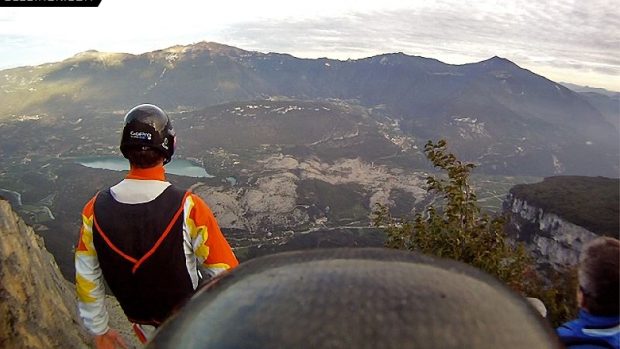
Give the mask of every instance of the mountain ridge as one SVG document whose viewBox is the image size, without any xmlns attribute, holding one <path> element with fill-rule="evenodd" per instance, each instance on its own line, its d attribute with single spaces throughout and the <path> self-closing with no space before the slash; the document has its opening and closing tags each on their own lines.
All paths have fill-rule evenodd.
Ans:
<svg viewBox="0 0 620 349">
<path fill-rule="evenodd" d="M 313 59 L 298 58 L 288 54 L 254 52 L 216 43 L 202 42 L 194 45 L 174 46 L 138 55 L 87 51 L 60 62 L 6 71 L 0 79 L 0 123 L 10 123 L 21 117 L 55 121 L 63 117 L 71 118 L 70 122 L 129 108 L 143 102 L 155 103 L 172 112 L 193 111 L 233 102 L 265 100 L 282 97 L 295 100 L 340 100 L 378 111 L 395 122 L 403 133 L 421 143 L 429 139 L 447 138 L 455 147 L 460 157 L 478 162 L 485 171 L 508 174 L 524 170 L 527 174 L 548 175 L 559 174 L 614 175 L 618 172 L 619 136 L 614 125 L 608 119 L 613 112 L 606 109 L 605 116 L 584 97 L 557 83 L 520 67 L 507 59 L 495 56 L 481 62 L 458 65 L 446 64 L 435 59 L 396 53 L 389 53 L 355 60 Z M 609 106 L 604 100 L 598 105 Z"/>
</svg>

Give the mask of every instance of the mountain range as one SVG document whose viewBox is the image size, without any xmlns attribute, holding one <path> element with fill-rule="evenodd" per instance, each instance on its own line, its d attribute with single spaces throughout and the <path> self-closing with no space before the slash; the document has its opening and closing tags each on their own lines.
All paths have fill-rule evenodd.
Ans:
<svg viewBox="0 0 620 349">
<path fill-rule="evenodd" d="M 142 102 L 156 103 L 173 113 L 189 112 L 201 116 L 210 115 L 212 107 L 235 102 L 257 102 L 276 99 L 323 102 L 335 101 L 364 108 L 377 118 L 369 127 L 388 126 L 409 140 L 415 150 L 428 139 L 446 138 L 460 157 L 478 164 L 484 173 L 545 175 L 572 174 L 617 176 L 619 154 L 618 115 L 614 118 L 614 97 L 592 92 L 578 93 L 516 65 L 507 59 L 495 57 L 481 62 L 461 65 L 446 64 L 434 59 L 395 53 L 354 60 L 300 59 L 287 54 L 254 52 L 214 43 L 204 42 L 192 45 L 172 47 L 139 55 L 90 51 L 78 54 L 61 62 L 4 70 L 0 79 L 0 126 L 9 126 L 17 120 L 37 120 L 39 125 L 55 125 L 102 117 L 101 127 L 117 127 L 118 118 L 109 117 Z M 280 134 L 287 133 L 293 138 L 308 125 L 290 122 L 287 128 L 280 128 Z M 330 127 L 331 118 L 316 119 L 317 129 Z M 226 133 L 227 139 L 235 139 L 234 133 Z M 357 149 L 364 153 L 374 145 Z M 219 123 L 211 123 L 210 127 L 217 129 Z"/>
<path fill-rule="evenodd" d="M 350 245 L 381 245 L 381 237 L 369 227 L 369 216 L 376 203 L 387 204 L 395 215 L 406 215 L 433 199 L 424 190 L 424 177 L 433 170 L 422 152 L 427 140 L 447 139 L 449 147 L 461 160 L 475 162 L 479 199 L 499 204 L 513 184 L 530 182 L 541 176 L 572 174 L 618 177 L 619 142 L 615 96 L 593 91 L 576 92 L 498 57 L 466 65 L 451 65 L 432 59 L 395 53 L 355 60 L 301 59 L 286 54 L 253 52 L 214 43 L 189 44 L 137 55 L 88 51 L 59 62 L 1 71 L 0 80 L 0 194 L 13 201 L 16 209 L 40 233 L 68 279 L 72 274 L 72 249 L 79 227 L 80 207 L 96 192 L 121 180 L 123 173 L 79 166 L 79 157 L 120 157 L 118 146 L 123 116 L 131 106 L 147 102 L 161 105 L 170 113 L 179 139 L 175 157 L 189 159 L 205 168 L 214 178 L 169 177 L 177 186 L 191 189 L 207 201 L 240 257 L 247 258 L 289 246 Z"/>
</svg>

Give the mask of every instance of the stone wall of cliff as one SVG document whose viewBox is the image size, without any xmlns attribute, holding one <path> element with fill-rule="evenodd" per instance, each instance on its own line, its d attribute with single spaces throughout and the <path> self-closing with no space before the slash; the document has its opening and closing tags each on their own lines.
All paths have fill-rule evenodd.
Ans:
<svg viewBox="0 0 620 349">
<path fill-rule="evenodd" d="M 45 250 L 42 239 L 16 215 L 7 201 L 0 199 L 0 348 L 88 348 L 90 341 L 88 335 L 82 330 L 76 312 L 76 299 L 74 291 L 62 276 L 52 255 Z"/>
<path fill-rule="evenodd" d="M 530 204 L 524 200 L 509 194 L 504 202 L 504 213 L 508 214 L 507 232 L 510 237 L 524 242 L 535 258 L 538 265 L 548 265 L 556 269 L 576 265 L 581 250 L 584 244 L 598 236 L 598 235 L 555 214 L 546 212 L 543 209 Z"/>
</svg>

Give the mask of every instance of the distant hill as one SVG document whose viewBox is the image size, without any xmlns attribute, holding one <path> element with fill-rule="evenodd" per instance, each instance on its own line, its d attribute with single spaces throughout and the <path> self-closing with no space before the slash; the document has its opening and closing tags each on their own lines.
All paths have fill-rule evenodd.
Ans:
<svg viewBox="0 0 620 349">
<path fill-rule="evenodd" d="M 583 86 L 575 84 L 564 82 L 560 82 L 562 85 L 576 92 L 581 93 L 596 93 L 605 95 L 611 97 L 619 97 L 620 93 L 619 91 L 613 91 L 602 88 L 599 88 L 587 86 Z"/>
<path fill-rule="evenodd" d="M 558 176 L 546 178 L 541 183 L 515 185 L 510 191 L 514 198 L 526 201 L 529 204 L 541 209 L 547 213 L 553 213 L 572 223 L 580 226 L 599 235 L 609 235 L 617 238 L 620 231 L 620 179 L 615 178 L 572 176 Z"/>
<path fill-rule="evenodd" d="M 160 104 L 172 112 L 194 112 L 218 105 L 283 98 L 304 101 L 337 100 L 369 109 L 392 121 L 386 124 L 421 144 L 430 139 L 447 138 L 460 157 L 480 164 L 480 170 L 488 173 L 550 175 L 558 174 L 611 175 L 618 174 L 619 134 L 601 112 L 585 97 L 543 77 L 521 68 L 508 60 L 497 57 L 473 64 L 449 65 L 434 59 L 395 53 L 355 60 L 301 59 L 285 54 L 252 52 L 220 44 L 203 42 L 194 45 L 178 46 L 139 55 L 88 51 L 60 62 L 5 70 L 0 77 L 0 126 L 15 131 L 11 126 L 17 121 L 29 124 L 22 130 L 29 134 L 36 133 L 32 126 L 79 128 L 72 123 L 97 119 L 105 120 L 107 126 L 116 128 L 117 116 L 135 104 L 149 102 Z M 281 135 L 305 125 L 300 119 L 279 131 Z M 325 119 L 316 122 L 318 130 L 326 126 Z M 8 144 L 8 153 L 16 148 Z"/>
<path fill-rule="evenodd" d="M 595 92 L 580 92 L 581 95 L 592 105 L 599 110 L 606 119 L 608 121 L 616 127 L 616 130 L 620 130 L 620 93 L 610 96 L 603 94 Z"/>
<path fill-rule="evenodd" d="M 612 91 L 600 88 L 593 88 L 586 86 L 581 86 L 568 83 L 560 83 L 578 93 L 582 96 L 603 115 L 606 119 L 608 121 L 616 127 L 616 130 L 620 130 L 620 92 Z"/>
</svg>

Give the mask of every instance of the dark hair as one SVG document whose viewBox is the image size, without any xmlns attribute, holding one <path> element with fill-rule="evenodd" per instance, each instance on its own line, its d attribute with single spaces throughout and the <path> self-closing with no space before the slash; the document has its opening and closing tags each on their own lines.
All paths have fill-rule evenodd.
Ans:
<svg viewBox="0 0 620 349">
<path fill-rule="evenodd" d="M 125 155 L 129 161 L 131 165 L 140 168 L 148 168 L 153 167 L 157 165 L 164 160 L 165 157 L 166 156 L 159 151 L 155 149 L 147 147 L 130 147 L 125 151 Z"/>
<path fill-rule="evenodd" d="M 610 316 L 620 314 L 619 304 L 620 288 L 620 241 L 616 239 L 608 237 L 599 237 L 587 244 L 581 254 L 579 268 L 579 282 L 585 305 L 589 313 L 595 315 Z"/>
</svg>

